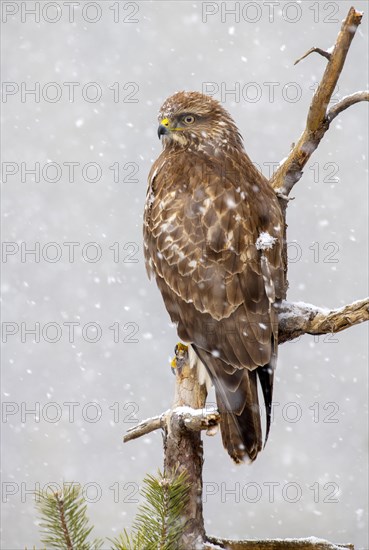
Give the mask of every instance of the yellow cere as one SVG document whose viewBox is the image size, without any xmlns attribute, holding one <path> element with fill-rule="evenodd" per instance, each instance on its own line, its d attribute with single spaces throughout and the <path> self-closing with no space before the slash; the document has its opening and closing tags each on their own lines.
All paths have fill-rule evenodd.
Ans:
<svg viewBox="0 0 369 550">
<path fill-rule="evenodd" d="M 184 129 L 180 127 L 170 127 L 170 120 L 167 118 L 165 118 L 161 120 L 160 125 L 162 125 L 168 128 L 172 131 L 181 131 Z"/>
<path fill-rule="evenodd" d="M 176 347 L 177 347 L 177 355 L 180 352 L 187 352 L 188 350 L 188 346 L 184 344 L 183 344 L 180 342 L 179 341 Z"/>
</svg>

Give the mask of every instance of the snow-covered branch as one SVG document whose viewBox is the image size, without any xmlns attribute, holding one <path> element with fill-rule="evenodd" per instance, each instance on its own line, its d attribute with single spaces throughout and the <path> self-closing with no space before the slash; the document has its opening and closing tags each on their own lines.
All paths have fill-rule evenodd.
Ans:
<svg viewBox="0 0 369 550">
<path fill-rule="evenodd" d="M 242 541 L 222 539 L 212 537 L 208 537 L 207 540 L 208 544 L 205 545 L 205 550 L 220 550 L 224 549 L 231 550 L 343 550 L 354 550 L 354 545 L 350 544 L 334 544 L 322 539 L 314 537 L 299 539 L 277 539 L 255 540 L 240 540 Z"/>
<path fill-rule="evenodd" d="M 211 434 L 211 429 L 219 423 L 219 414 L 217 410 L 213 409 L 194 409 L 190 407 L 182 406 L 167 411 L 158 416 L 152 417 L 143 421 L 136 426 L 129 429 L 123 439 L 124 443 L 148 434 L 155 430 L 165 428 L 169 425 L 170 417 L 176 415 L 178 424 L 192 431 L 208 430 Z"/>
<path fill-rule="evenodd" d="M 369 320 L 369 297 L 333 310 L 324 309 L 308 304 L 300 302 L 294 303 L 283 301 L 279 304 L 274 304 L 278 312 L 279 327 L 278 331 L 280 343 L 292 340 L 304 334 L 318 335 L 339 332 L 352 326 Z"/>
<path fill-rule="evenodd" d="M 311 102 L 305 128 L 301 136 L 292 149 L 285 161 L 284 160 L 269 181 L 279 197 L 288 197 L 294 185 L 298 182 L 302 175 L 302 169 L 318 146 L 330 124 L 337 114 L 358 101 L 369 101 L 369 96 L 368 92 L 359 92 L 349 96 L 327 111 L 328 106 L 345 62 L 346 56 L 352 40 L 361 21 L 363 14 L 352 7 L 343 23 L 332 51 L 326 52 L 318 48 L 311 48 L 299 61 L 314 51 L 319 53 L 328 59 L 327 67 Z"/>
</svg>

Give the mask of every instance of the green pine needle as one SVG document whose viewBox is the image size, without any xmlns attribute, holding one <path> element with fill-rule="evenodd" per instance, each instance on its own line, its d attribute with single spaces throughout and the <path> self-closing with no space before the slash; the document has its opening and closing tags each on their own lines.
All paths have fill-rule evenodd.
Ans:
<svg viewBox="0 0 369 550">
<path fill-rule="evenodd" d="M 148 474 L 144 480 L 144 487 L 141 494 L 145 497 L 146 502 L 140 506 L 135 520 L 133 524 L 133 539 L 138 548 L 144 548 L 148 550 L 171 550 L 180 548 L 179 541 L 183 533 L 185 526 L 182 517 L 184 509 L 188 502 L 189 494 L 189 486 L 187 472 L 182 472 L 178 475 L 175 471 L 170 480 L 165 478 L 159 470 L 157 478 Z M 122 547 L 120 550 L 132 550 L 128 546 L 127 548 Z M 137 550 L 134 546 L 133 550 Z"/>
<path fill-rule="evenodd" d="M 117 538 L 109 541 L 113 544 L 113 550 L 181 550 L 180 542 L 185 526 L 182 516 L 185 507 L 189 499 L 189 489 L 188 476 L 186 472 L 178 474 L 175 471 L 170 480 L 166 479 L 159 470 L 157 478 L 148 474 L 143 482 L 144 487 L 141 492 L 146 501 L 139 507 L 138 512 L 133 524 L 131 536 L 126 531 Z"/>
<path fill-rule="evenodd" d="M 81 493 L 80 487 L 63 485 L 63 491 L 50 494 L 45 494 L 41 492 L 37 494 L 38 500 L 37 506 L 40 516 L 41 542 L 49 548 L 71 550 L 98 550 L 102 548 L 102 541 L 97 539 L 90 541 L 88 539 L 93 527 L 89 525 L 89 521 L 86 514 L 87 506 Z"/>
<path fill-rule="evenodd" d="M 159 470 L 157 478 L 148 474 L 143 482 L 142 494 L 146 501 L 140 506 L 130 536 L 125 529 L 123 533 L 114 539 L 109 539 L 113 550 L 183 550 L 180 545 L 180 540 L 185 528 L 183 513 L 189 499 L 189 487 L 188 476 L 186 472 L 174 473 L 167 480 Z M 86 514 L 87 506 L 81 493 L 80 487 L 63 485 L 63 491 L 50 494 L 37 493 L 38 501 L 37 505 L 41 518 L 40 526 L 41 530 L 41 542 L 46 545 L 48 549 L 81 550 L 100 550 L 103 544 L 101 540 L 96 539 L 91 541 L 89 537 L 93 529 L 90 525 Z"/>
<path fill-rule="evenodd" d="M 109 539 L 113 545 L 111 550 L 142 550 L 140 549 L 137 536 L 130 536 L 125 529 L 123 533 L 114 539 Z"/>
</svg>

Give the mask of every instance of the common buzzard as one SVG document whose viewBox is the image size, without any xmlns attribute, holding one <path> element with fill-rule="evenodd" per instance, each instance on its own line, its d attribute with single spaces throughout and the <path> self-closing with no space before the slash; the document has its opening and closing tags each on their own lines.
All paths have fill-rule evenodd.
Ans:
<svg viewBox="0 0 369 550">
<path fill-rule="evenodd" d="M 276 195 L 262 174 L 257 170 L 244 150 L 242 138 L 232 118 L 219 102 L 198 92 L 178 92 L 166 100 L 160 111 L 158 134 L 163 143 L 163 150 L 150 171 L 144 219 L 144 239 L 146 264 L 149 275 L 154 275 L 172 321 L 177 324 L 179 337 L 193 349 L 192 354 L 205 368 L 215 387 L 223 444 L 235 462 L 242 462 L 247 456 L 253 461 L 262 447 L 262 436 L 257 381 L 261 384 L 266 410 L 266 440 L 269 434 L 274 370 L 277 356 L 278 320 L 272 304 L 281 297 L 284 276 L 282 263 L 283 219 Z"/>
</svg>

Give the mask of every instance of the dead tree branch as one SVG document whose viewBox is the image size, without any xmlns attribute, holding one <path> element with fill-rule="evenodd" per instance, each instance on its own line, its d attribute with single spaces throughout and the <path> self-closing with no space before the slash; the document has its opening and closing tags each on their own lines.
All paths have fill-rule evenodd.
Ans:
<svg viewBox="0 0 369 550">
<path fill-rule="evenodd" d="M 319 335 L 333 333 L 337 333 L 352 326 L 369 320 L 369 297 L 333 310 L 326 310 L 309 304 L 301 303 L 289 303 L 285 301 L 274 305 L 278 312 L 278 327 L 279 343 L 283 343 L 294 339 L 304 334 Z"/>
<path fill-rule="evenodd" d="M 282 550 L 336 550 L 340 549 L 349 550 L 354 550 L 354 545 L 350 544 L 334 544 L 322 539 L 320 539 L 313 537 L 302 539 L 288 539 L 280 540 L 276 539 L 272 540 L 245 540 L 241 541 L 221 539 L 213 537 L 209 537 L 206 541 L 210 544 L 205 545 L 205 550 Z"/>
<path fill-rule="evenodd" d="M 127 442 L 148 434 L 155 430 L 164 428 L 166 424 L 165 420 L 169 410 L 160 415 L 147 419 L 135 426 L 129 429 L 123 439 L 123 442 Z"/>
<path fill-rule="evenodd" d="M 219 421 L 219 414 L 216 410 L 198 409 L 194 409 L 190 407 L 178 407 L 167 411 L 158 416 L 152 417 L 143 421 L 136 426 L 129 429 L 123 439 L 123 442 L 127 442 L 148 434 L 158 429 L 167 429 L 170 424 L 170 418 L 173 414 L 177 416 L 177 422 L 189 430 L 194 431 L 198 431 L 205 430 L 210 431 Z"/>
<path fill-rule="evenodd" d="M 361 21 L 363 14 L 352 7 L 343 23 L 335 44 L 333 51 L 325 56 L 329 58 L 324 74 L 314 95 L 310 106 L 305 128 L 300 138 L 294 146 L 286 159 L 279 167 L 271 178 L 270 183 L 280 197 L 288 197 L 294 185 L 298 182 L 302 175 L 302 170 L 312 154 L 315 151 L 333 119 L 340 112 L 354 103 L 369 100 L 369 93 L 361 92 L 348 97 L 355 99 L 351 102 L 347 98 L 327 112 L 327 108 L 342 70 L 352 40 Z M 314 51 L 322 54 L 323 50 L 316 48 L 311 48 L 300 60 Z"/>
<path fill-rule="evenodd" d="M 349 107 L 359 102 L 364 101 L 369 101 L 369 91 L 360 91 L 345 97 L 339 102 L 334 106 L 330 108 L 327 114 L 327 119 L 329 123 L 339 114 Z"/>
<path fill-rule="evenodd" d="M 294 64 L 295 65 L 296 65 L 301 61 L 307 57 L 313 52 L 318 53 L 329 60 L 331 59 L 331 53 L 320 48 L 316 47 L 312 47 L 302 56 L 295 61 Z"/>
</svg>

